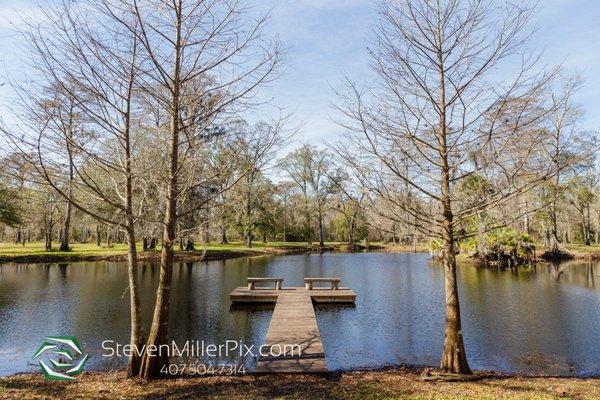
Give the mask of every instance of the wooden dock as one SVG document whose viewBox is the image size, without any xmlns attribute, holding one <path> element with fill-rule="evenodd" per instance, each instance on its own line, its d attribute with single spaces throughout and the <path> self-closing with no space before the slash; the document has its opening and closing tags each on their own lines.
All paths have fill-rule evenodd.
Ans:
<svg viewBox="0 0 600 400">
<path fill-rule="evenodd" d="M 348 288 L 313 288 L 311 283 L 310 288 L 284 288 L 279 285 L 280 289 L 238 287 L 229 295 L 232 303 L 239 304 L 259 303 L 257 304 L 276 303 L 272 318 L 268 330 L 265 345 L 262 349 L 263 354 L 271 354 L 268 356 L 258 356 L 256 372 L 261 373 L 283 372 L 288 373 L 320 373 L 328 371 L 325 355 L 312 303 L 354 303 L 357 295 Z"/>
</svg>

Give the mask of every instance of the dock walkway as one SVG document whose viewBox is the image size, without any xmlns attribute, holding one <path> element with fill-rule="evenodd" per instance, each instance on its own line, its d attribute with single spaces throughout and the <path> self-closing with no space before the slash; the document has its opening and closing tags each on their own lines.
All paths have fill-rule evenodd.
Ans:
<svg viewBox="0 0 600 400">
<path fill-rule="evenodd" d="M 275 289 L 238 287 L 229 295 L 234 304 L 263 303 L 276 303 L 269 327 L 265 344 L 262 348 L 262 353 L 270 356 L 259 356 L 257 363 L 256 372 L 263 373 L 280 372 L 289 373 L 320 373 L 328 371 L 325 355 L 312 303 L 354 303 L 357 295 L 348 288 L 331 289 L 315 288 L 310 289 L 304 288 L 287 288 Z"/>
</svg>

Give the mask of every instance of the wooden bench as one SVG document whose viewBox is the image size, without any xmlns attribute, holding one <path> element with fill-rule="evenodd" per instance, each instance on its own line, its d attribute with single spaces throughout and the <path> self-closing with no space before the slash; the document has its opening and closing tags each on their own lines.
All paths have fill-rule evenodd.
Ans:
<svg viewBox="0 0 600 400">
<path fill-rule="evenodd" d="M 339 284 L 341 280 L 340 278 L 306 278 L 304 279 L 305 283 L 305 288 L 309 290 L 313 290 L 314 283 L 324 282 L 331 283 L 331 289 L 334 290 L 338 290 L 339 288 Z"/>
<path fill-rule="evenodd" d="M 248 286 L 248 290 L 263 289 L 265 288 L 263 287 L 256 287 L 255 284 L 258 283 L 275 283 L 275 290 L 282 290 L 283 278 L 259 278 L 249 277 L 247 278 Z"/>
</svg>

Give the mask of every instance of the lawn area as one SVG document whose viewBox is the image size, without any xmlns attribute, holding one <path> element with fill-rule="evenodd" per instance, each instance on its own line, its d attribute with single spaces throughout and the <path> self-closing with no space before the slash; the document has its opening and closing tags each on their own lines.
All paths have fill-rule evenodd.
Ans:
<svg viewBox="0 0 600 400">
<path fill-rule="evenodd" d="M 62 252 L 58 250 L 60 243 L 53 243 L 53 251 L 49 252 L 45 250 L 43 242 L 27 242 L 24 246 L 20 244 L 8 243 L 0 243 L 0 255 L 10 256 L 44 254 L 63 255 L 79 254 L 94 255 L 106 255 L 125 254 L 127 251 L 127 244 L 116 244 L 110 247 L 102 246 L 98 246 L 94 243 L 79 244 L 75 243 L 71 244 L 72 251 L 68 252 Z M 137 247 L 141 249 L 141 245 Z"/>
<path fill-rule="evenodd" d="M 0 243 L 0 261 L 33 262 L 43 262 L 64 261 L 113 259 L 125 258 L 127 251 L 127 244 L 114 244 L 109 247 L 104 244 L 98 246 L 94 243 L 81 244 L 75 243 L 71 244 L 72 251 L 66 252 L 58 251 L 59 243 L 54 243 L 52 252 L 45 251 L 43 242 L 29 242 L 24 245 L 11 243 Z M 243 242 L 233 242 L 226 244 L 214 243 L 208 244 L 196 243 L 194 252 L 180 251 L 177 243 L 175 247 L 175 256 L 187 259 L 207 258 L 205 259 L 226 258 L 267 254 L 280 254 L 316 250 L 321 249 L 317 244 L 309 245 L 304 242 L 272 242 L 264 243 L 256 240 L 251 248 L 247 248 Z M 160 244 L 155 251 L 142 252 L 142 244 L 138 242 L 137 247 L 141 259 L 148 259 L 159 256 Z M 328 242 L 324 247 L 329 250 L 339 248 L 340 242 Z"/>
<path fill-rule="evenodd" d="M 123 254 L 127 252 L 127 244 L 115 244 L 108 247 L 104 244 L 98 246 L 94 243 L 87 243 L 83 244 L 75 243 L 71 243 L 71 252 L 62 252 L 58 250 L 60 243 L 53 243 L 53 247 L 52 254 L 62 255 L 77 254 L 100 255 Z M 44 247 L 44 242 L 28 242 L 23 246 L 22 244 L 6 243 L 0 243 L 0 255 L 6 255 L 43 254 L 48 254 Z M 252 243 L 252 249 L 285 249 L 312 248 L 305 242 L 269 242 L 265 243 L 258 241 Z M 244 250 L 248 249 L 243 242 L 232 242 L 227 244 L 215 243 L 206 244 L 198 243 L 195 244 L 196 250 Z M 341 242 L 327 242 L 325 246 L 338 246 Z M 140 252 L 142 249 L 142 244 L 138 242 L 137 247 Z M 175 245 L 175 251 L 179 251 L 179 246 Z M 156 249 L 160 250 L 160 243 Z"/>
<path fill-rule="evenodd" d="M 600 399 L 600 379 L 503 377 L 495 376 L 471 382 L 424 382 L 416 371 L 392 370 L 379 372 L 351 372 L 324 377 L 309 375 L 290 375 L 280 374 L 263 376 L 251 375 L 235 377 L 210 376 L 153 381 L 146 384 L 136 381 L 126 380 L 124 372 L 96 373 L 85 373 L 72 382 L 46 381 L 41 374 L 17 375 L 0 379 L 0 399 L 62 399 L 66 398 L 105 399 L 124 398 L 147 399 L 167 398 L 172 399 L 362 399 L 563 399 Z"/>
<path fill-rule="evenodd" d="M 582 244 L 564 244 L 563 246 L 568 250 L 572 252 L 583 253 L 600 253 L 600 245 L 595 244 L 589 245 L 591 246 L 586 246 Z"/>
</svg>

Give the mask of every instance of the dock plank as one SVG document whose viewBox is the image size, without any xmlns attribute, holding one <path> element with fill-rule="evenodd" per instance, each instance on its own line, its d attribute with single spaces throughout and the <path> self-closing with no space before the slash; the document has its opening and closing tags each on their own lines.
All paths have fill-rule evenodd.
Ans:
<svg viewBox="0 0 600 400">
<path fill-rule="evenodd" d="M 255 371 L 260 373 L 271 372 L 302 373 L 327 372 L 327 366 L 324 351 L 310 295 L 308 290 L 291 290 L 280 292 L 277 301 L 269 327 L 265 345 L 275 355 L 287 350 L 283 355 L 276 357 L 259 357 Z M 292 347 L 284 347 L 290 345 L 300 347 L 300 354 L 290 352 Z"/>
</svg>

